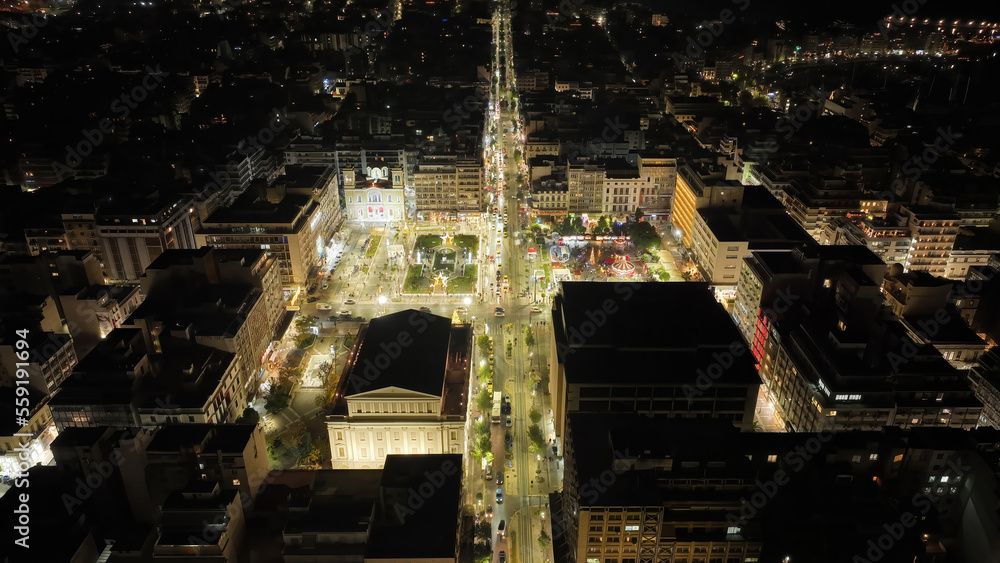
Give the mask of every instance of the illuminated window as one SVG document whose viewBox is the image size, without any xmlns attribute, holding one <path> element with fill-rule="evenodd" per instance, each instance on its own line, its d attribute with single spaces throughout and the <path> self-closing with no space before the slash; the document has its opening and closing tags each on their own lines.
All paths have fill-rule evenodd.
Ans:
<svg viewBox="0 0 1000 563">
<path fill-rule="evenodd" d="M 877 461 L 878 459 L 878 454 L 876 453 L 874 454 L 870 454 L 869 459 L 871 461 Z"/>
<path fill-rule="evenodd" d="M 233 478 L 232 483 L 235 486 L 239 486 L 240 484 L 240 480 L 238 479 L 234 479 Z"/>
<path fill-rule="evenodd" d="M 769 454 L 767 458 L 767 462 L 770 463 L 776 463 L 777 461 L 777 455 L 775 454 Z"/>
</svg>

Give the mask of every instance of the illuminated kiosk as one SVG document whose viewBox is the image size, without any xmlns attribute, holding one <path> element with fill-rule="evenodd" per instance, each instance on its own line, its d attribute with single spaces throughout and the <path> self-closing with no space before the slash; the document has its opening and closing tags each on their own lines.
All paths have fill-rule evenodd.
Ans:
<svg viewBox="0 0 1000 563">
<path fill-rule="evenodd" d="M 612 273 L 616 277 L 630 277 L 634 275 L 635 271 L 635 266 L 629 262 L 627 256 L 623 254 L 616 254 L 614 263 L 611 266 Z"/>
</svg>

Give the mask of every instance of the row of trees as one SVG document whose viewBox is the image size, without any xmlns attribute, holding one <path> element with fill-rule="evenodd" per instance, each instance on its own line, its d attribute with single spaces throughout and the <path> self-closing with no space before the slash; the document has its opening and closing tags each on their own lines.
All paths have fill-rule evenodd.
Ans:
<svg viewBox="0 0 1000 563">
<path fill-rule="evenodd" d="M 655 229 L 650 223 L 641 221 L 643 215 L 641 210 L 637 209 L 634 220 L 623 222 L 612 222 L 609 216 L 603 215 L 589 226 L 590 233 L 596 235 L 628 236 L 637 249 L 644 251 L 651 249 L 659 248 L 661 242 L 658 234 Z M 583 225 L 581 217 L 567 217 L 555 228 L 561 235 L 570 235 L 587 234 L 588 228 Z"/>
</svg>

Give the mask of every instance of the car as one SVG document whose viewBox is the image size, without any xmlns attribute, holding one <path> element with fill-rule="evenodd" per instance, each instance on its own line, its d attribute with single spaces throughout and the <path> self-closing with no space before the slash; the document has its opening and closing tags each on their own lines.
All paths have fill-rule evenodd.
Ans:
<svg viewBox="0 0 1000 563">
<path fill-rule="evenodd" d="M 353 317 L 353 313 L 351 311 L 347 310 L 342 310 L 338 312 L 338 315 L 342 318 L 348 318 Z"/>
<path fill-rule="evenodd" d="M 319 297 L 311 297 L 307 299 L 307 303 L 313 303 L 319 301 Z"/>
<path fill-rule="evenodd" d="M 505 425 L 509 428 L 512 427 L 512 419 L 509 415 L 508 417 L 506 417 Z"/>
<path fill-rule="evenodd" d="M 345 305 L 353 305 L 357 303 L 355 299 L 346 299 L 344 302 Z"/>
<path fill-rule="evenodd" d="M 468 313 L 469 310 L 468 307 L 460 307 L 456 308 L 456 312 L 461 313 Z"/>
<path fill-rule="evenodd" d="M 536 306 L 532 306 L 530 310 L 532 314 L 533 313 L 541 313 L 542 311 L 541 307 Z"/>
<path fill-rule="evenodd" d="M 431 313 L 431 309 L 428 307 L 421 307 L 420 306 L 419 311 L 429 313 Z"/>
<path fill-rule="evenodd" d="M 503 538 L 505 535 L 505 520 L 501 520 L 498 526 L 497 531 L 498 537 Z"/>
<path fill-rule="evenodd" d="M 504 481 L 504 474 L 505 473 L 501 472 L 497 474 L 497 485 L 502 485 Z"/>
<path fill-rule="evenodd" d="M 506 431 L 505 434 L 504 439 L 505 437 L 505 443 L 512 443 L 512 435 L 510 431 Z"/>
<path fill-rule="evenodd" d="M 317 302 L 316 307 L 318 311 L 327 311 L 332 310 L 332 307 L 328 304 L 322 303 L 318 303 Z"/>
<path fill-rule="evenodd" d="M 499 556 L 498 563 L 506 563 L 507 559 L 506 554 L 504 550 L 499 551 Z"/>
<path fill-rule="evenodd" d="M 328 321 L 336 322 L 337 318 L 336 316 L 329 316 L 328 319 Z"/>
<path fill-rule="evenodd" d="M 487 467 L 485 476 L 486 480 L 491 480 L 493 479 L 492 468 L 493 467 Z"/>
<path fill-rule="evenodd" d="M 503 402 L 505 402 L 509 404 L 511 401 L 511 397 L 509 393 L 504 393 L 503 398 Z"/>
<path fill-rule="evenodd" d="M 498 504 L 502 504 L 503 502 L 503 493 L 502 488 L 498 488 L 496 492 L 496 500 Z"/>
<path fill-rule="evenodd" d="M 498 317 L 504 317 L 505 315 L 505 311 L 502 307 L 499 307 L 495 308 L 495 316 Z"/>
<path fill-rule="evenodd" d="M 321 287 L 323 290 L 327 290 L 329 288 L 329 284 L 326 282 L 324 282 Z"/>
<path fill-rule="evenodd" d="M 493 506 L 489 505 L 486 510 L 486 517 L 488 518 L 492 518 L 493 514 Z"/>
</svg>

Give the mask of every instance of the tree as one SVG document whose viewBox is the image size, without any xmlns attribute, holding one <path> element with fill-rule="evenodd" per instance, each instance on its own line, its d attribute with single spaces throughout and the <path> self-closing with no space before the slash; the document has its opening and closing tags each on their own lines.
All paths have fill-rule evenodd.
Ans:
<svg viewBox="0 0 1000 563">
<path fill-rule="evenodd" d="M 237 424 L 251 424 L 256 426 L 259 423 L 260 419 L 259 413 L 251 407 L 247 407 L 243 412 L 240 417 L 237 418 L 235 422 Z"/>
<path fill-rule="evenodd" d="M 610 218 L 606 215 L 602 215 L 592 229 L 592 233 L 596 235 L 606 235 L 610 233 L 611 229 Z"/>
<path fill-rule="evenodd" d="M 533 346 L 535 342 L 532 331 L 530 327 L 525 327 L 525 346 L 529 347 Z"/>
<path fill-rule="evenodd" d="M 538 424 L 532 424 L 528 429 L 528 435 L 530 442 L 529 450 L 531 453 L 540 454 L 544 449 L 545 444 L 544 441 L 544 436 Z"/>
<path fill-rule="evenodd" d="M 548 534 L 543 530 L 542 530 L 538 538 L 538 543 L 540 550 L 544 551 L 550 546 L 551 540 Z"/>
<path fill-rule="evenodd" d="M 536 409 L 532 409 L 529 414 L 529 417 L 532 423 L 537 425 L 541 420 L 542 416 L 540 412 Z"/>
<path fill-rule="evenodd" d="M 477 339 L 477 343 L 480 349 L 482 355 L 485 356 L 489 354 L 492 348 L 492 342 L 491 338 L 487 335 L 482 335 Z"/>
<path fill-rule="evenodd" d="M 287 407 L 291 399 L 291 388 L 292 386 L 290 381 L 285 380 L 278 383 L 271 382 L 265 395 L 265 410 L 269 413 L 273 414 Z"/>
<path fill-rule="evenodd" d="M 478 374 L 480 382 L 484 382 L 484 381 L 488 383 L 492 381 L 492 372 L 488 364 L 483 364 L 479 369 Z"/>
<path fill-rule="evenodd" d="M 477 406 L 481 412 L 489 412 L 492 404 L 492 398 L 486 388 L 483 388 L 477 397 L 476 402 Z"/>
<path fill-rule="evenodd" d="M 748 108 L 752 106 L 754 101 L 753 96 L 748 90 L 743 90 L 739 92 L 738 98 L 738 102 L 739 106 L 744 108 Z"/>
<path fill-rule="evenodd" d="M 654 227 L 649 222 L 642 222 L 640 223 L 633 223 L 629 224 L 629 236 L 632 243 L 641 251 L 645 251 L 651 248 L 659 248 L 661 241 L 659 236 Z"/>
<path fill-rule="evenodd" d="M 492 536 L 492 526 L 491 522 L 485 519 L 481 519 L 474 527 L 474 535 L 475 539 L 485 542 L 489 541 Z"/>
<path fill-rule="evenodd" d="M 354 334 L 349 333 L 344 336 L 344 340 L 343 344 L 346 349 L 351 349 L 354 344 L 356 338 Z"/>
</svg>

